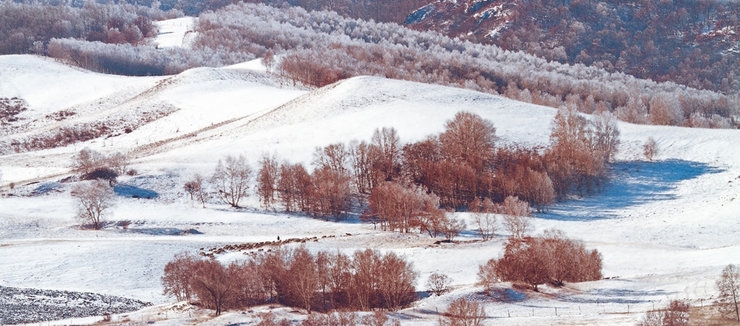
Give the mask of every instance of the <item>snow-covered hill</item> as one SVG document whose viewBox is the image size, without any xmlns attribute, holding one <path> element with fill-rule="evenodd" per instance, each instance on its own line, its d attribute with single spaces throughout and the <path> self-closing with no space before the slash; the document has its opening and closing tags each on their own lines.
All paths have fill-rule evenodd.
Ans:
<svg viewBox="0 0 740 326">
<path fill-rule="evenodd" d="M 127 316 L 132 320 L 186 323 L 194 313 L 215 324 L 246 322 L 254 318 L 235 311 L 212 321 L 206 313 L 185 309 L 162 295 L 160 279 L 164 265 L 178 252 L 193 252 L 227 244 L 316 236 L 320 240 L 306 244 L 312 250 L 346 250 L 373 248 L 397 252 L 412 261 L 420 276 L 416 287 L 422 291 L 428 275 L 439 271 L 452 277 L 454 290 L 445 296 L 425 298 L 393 316 L 410 325 L 434 324 L 451 299 L 463 296 L 484 300 L 475 284 L 479 264 L 500 255 L 506 232 L 501 230 L 494 241 L 478 242 L 471 222 L 460 243 L 437 245 L 426 235 L 385 233 L 353 220 L 338 223 L 260 210 L 253 195 L 246 210 L 233 210 L 213 202 L 203 209 L 186 198 L 181 184 L 194 173 L 208 174 L 222 156 L 244 154 L 254 167 L 263 153 L 273 153 L 286 160 L 310 164 L 315 146 L 369 139 L 376 128 L 395 126 L 403 142 L 413 142 L 443 130 L 445 121 L 464 109 L 494 122 L 501 144 L 546 145 L 554 110 L 468 90 L 370 77 L 357 77 L 315 90 L 304 89 L 257 69 L 247 69 L 243 66 L 193 69 L 171 77 L 125 77 L 94 74 L 33 56 L 0 56 L 0 97 L 21 97 L 29 106 L 16 126 L 1 126 L 0 142 L 39 136 L 45 132 L 90 120 L 131 119 L 152 107 L 168 108 L 167 114 L 127 132 L 107 134 L 96 139 L 55 148 L 0 154 L 0 193 L 0 239 L 0 286 L 91 292 L 154 302 L 156 306 Z M 715 296 L 714 282 L 724 265 L 740 262 L 740 151 L 738 130 L 709 130 L 620 124 L 622 139 L 612 181 L 595 197 L 559 203 L 533 221 L 538 232 L 555 227 L 603 253 L 605 280 L 569 285 L 564 289 L 545 288 L 543 293 L 519 292 L 516 297 L 525 299 L 511 302 L 486 301 L 486 312 L 499 325 L 595 324 L 633 325 L 647 309 L 664 306 L 671 299 L 687 298 L 697 305 Z M 70 157 L 85 146 L 102 152 L 128 152 L 139 175 L 122 177 L 121 181 L 160 192 L 161 196 L 154 200 L 120 198 L 108 217 L 109 221 L 131 221 L 127 228 L 112 225 L 103 231 L 79 231 L 68 183 L 55 183 L 69 174 Z M 641 161 L 642 145 L 651 136 L 658 142 L 659 153 L 654 163 Z M 68 109 L 77 113 L 60 121 L 45 118 L 48 114 Z M 241 252 L 218 256 L 223 262 L 244 258 Z M 47 191 L 40 195 L 28 195 L 42 184 Z M 280 314 L 304 318 L 278 308 Z M 201 234 L 172 232 L 194 229 Z M 468 213 L 457 213 L 458 217 L 470 220 Z"/>
</svg>

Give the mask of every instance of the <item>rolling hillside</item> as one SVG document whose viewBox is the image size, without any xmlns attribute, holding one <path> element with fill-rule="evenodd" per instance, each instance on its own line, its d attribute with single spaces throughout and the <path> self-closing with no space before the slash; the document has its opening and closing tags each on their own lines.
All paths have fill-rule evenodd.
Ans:
<svg viewBox="0 0 740 326">
<path fill-rule="evenodd" d="M 635 325 L 649 308 L 665 306 L 671 299 L 687 299 L 693 305 L 708 304 L 717 294 L 714 283 L 725 264 L 740 263 L 740 194 L 740 131 L 620 124 L 622 137 L 611 180 L 598 195 L 561 202 L 534 218 L 535 234 L 554 227 L 603 253 L 605 280 L 567 285 L 563 288 L 543 287 L 542 293 L 511 288 L 511 301 L 486 298 L 475 284 L 479 264 L 501 255 L 507 232 L 500 227 L 493 241 L 479 242 L 470 213 L 451 213 L 469 223 L 455 244 L 433 244 L 436 240 L 424 234 L 402 234 L 379 231 L 353 217 L 341 222 L 324 221 L 300 215 L 261 210 L 255 194 L 249 198 L 245 209 L 233 209 L 212 201 L 203 208 L 189 199 L 181 185 L 195 173 L 209 174 L 224 155 L 245 155 L 253 167 L 264 153 L 274 153 L 282 159 L 310 164 L 315 146 L 369 139 L 376 128 L 391 126 L 397 129 L 402 142 L 412 142 L 438 132 L 459 110 L 471 111 L 493 122 L 500 144 L 547 145 L 554 110 L 468 90 L 373 77 L 355 77 L 318 89 L 303 89 L 258 69 L 235 67 L 193 69 L 171 77 L 119 77 L 86 72 L 33 56 L 2 56 L 1 62 L 0 97 L 24 99 L 27 110 L 18 115 L 19 121 L 1 126 L 0 144 L 42 137 L 59 129 L 91 123 L 114 126 L 136 119 L 142 110 L 166 109 L 160 117 L 141 123 L 128 132 L 112 130 L 87 141 L 43 149 L 29 148 L 16 152 L 5 147 L 0 153 L 0 286 L 100 293 L 150 302 L 154 305 L 136 312 L 113 315 L 113 322 L 151 322 L 157 324 L 219 324 L 256 322 L 259 313 L 269 311 L 298 322 L 307 316 L 288 308 L 261 306 L 250 311 L 230 311 L 215 319 L 209 311 L 179 303 L 163 295 L 160 280 L 164 265 L 180 252 L 198 253 L 228 244 L 317 237 L 304 244 L 311 250 L 350 251 L 367 248 L 396 252 L 411 261 L 418 272 L 417 291 L 426 291 L 424 284 L 431 273 L 440 272 L 451 276 L 453 291 L 441 296 L 424 296 L 411 307 L 389 315 L 404 325 L 434 325 L 450 301 L 463 296 L 484 302 L 489 321 L 504 325 Z M 79 230 L 69 183 L 60 181 L 71 174 L 71 157 L 84 147 L 108 153 L 119 151 L 130 155 L 137 175 L 120 177 L 122 183 L 158 192 L 158 199 L 118 198 L 107 219 L 114 222 L 129 221 L 126 227 L 113 223 L 101 231 Z M 642 145 L 651 136 L 657 141 L 659 153 L 653 163 L 642 160 Z M 239 261 L 247 257 L 239 250 L 216 255 L 221 262 Z M 76 112 L 59 121 L 46 116 L 60 111 Z M 61 323 L 93 323 L 103 317 L 69 320 Z"/>
</svg>

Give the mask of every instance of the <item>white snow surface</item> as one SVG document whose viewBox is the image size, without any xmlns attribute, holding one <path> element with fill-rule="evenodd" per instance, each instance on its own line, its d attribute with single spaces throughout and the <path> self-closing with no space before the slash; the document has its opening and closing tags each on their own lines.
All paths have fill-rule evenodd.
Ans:
<svg viewBox="0 0 740 326">
<path fill-rule="evenodd" d="M 193 17 L 181 17 L 179 18 L 171 19 L 154 22 L 154 24 L 157 28 L 158 34 L 155 42 L 158 48 L 183 47 L 188 48 L 196 38 L 195 26 L 197 23 L 197 18 Z"/>
<path fill-rule="evenodd" d="M 316 90 L 297 87 L 250 65 L 221 68 L 197 68 L 172 77 L 126 77 L 95 74 L 34 56 L 0 56 L 0 97 L 20 96 L 29 103 L 28 121 L 69 107 L 80 108 L 80 116 L 96 113 L 90 103 L 98 103 L 109 112 L 130 112 L 131 106 L 168 105 L 177 110 L 130 133 L 59 148 L 0 156 L 0 286 L 93 292 L 151 301 L 155 306 L 124 316 L 114 316 L 114 320 L 151 321 L 162 325 L 247 323 L 255 320 L 255 313 L 229 312 L 217 318 L 163 295 L 160 280 L 164 266 L 175 254 L 228 244 L 316 236 L 335 236 L 306 244 L 310 250 L 352 250 L 368 248 L 397 252 L 412 262 L 419 275 L 417 290 L 424 291 L 428 275 L 438 271 L 453 278 L 453 291 L 442 296 L 424 297 L 408 308 L 390 315 L 406 325 L 436 324 L 439 313 L 456 297 L 469 297 L 484 302 L 491 323 L 506 325 L 589 325 L 634 325 L 646 310 L 666 305 L 671 299 L 688 299 L 696 305 L 717 295 L 714 283 L 724 265 L 740 262 L 740 131 L 648 126 L 620 123 L 622 136 L 612 181 L 598 195 L 559 203 L 534 219 L 536 233 L 554 227 L 602 252 L 605 280 L 543 289 L 541 293 L 510 290 L 511 302 L 485 298 L 475 284 L 479 264 L 500 256 L 506 235 L 501 225 L 494 241 L 479 242 L 469 213 L 452 213 L 468 222 L 459 243 L 436 245 L 428 235 L 385 233 L 351 218 L 345 222 L 322 221 L 303 216 L 262 211 L 254 194 L 247 201 L 245 209 L 235 210 L 212 201 L 202 208 L 188 199 L 181 186 L 194 173 L 209 174 L 224 155 L 244 155 L 254 167 L 264 153 L 276 154 L 282 159 L 310 164 L 315 146 L 369 139 L 376 128 L 395 126 L 403 142 L 413 142 L 444 130 L 444 123 L 463 109 L 493 121 L 500 144 L 547 145 L 554 110 L 468 90 L 372 77 L 356 77 Z M 132 221 L 128 229 L 112 226 L 100 231 L 79 230 L 68 183 L 52 183 L 70 175 L 70 157 L 85 147 L 108 153 L 119 151 L 131 155 L 138 177 L 122 177 L 119 181 L 159 192 L 160 196 L 153 200 L 120 198 L 106 217 L 109 221 Z M 651 136 L 658 142 L 659 154 L 654 162 L 641 161 L 642 145 Z M 257 307 L 254 312 L 273 310 L 279 316 L 300 320 L 306 317 L 287 308 Z M 203 234 L 168 235 L 159 231 L 195 229 Z M 217 256 L 222 261 L 245 259 L 242 252 Z M 28 195 L 41 184 L 53 187 L 46 194 Z M 76 323 L 94 323 L 98 318 L 69 321 Z M 37 122 L 53 129 L 55 122 Z"/>
</svg>

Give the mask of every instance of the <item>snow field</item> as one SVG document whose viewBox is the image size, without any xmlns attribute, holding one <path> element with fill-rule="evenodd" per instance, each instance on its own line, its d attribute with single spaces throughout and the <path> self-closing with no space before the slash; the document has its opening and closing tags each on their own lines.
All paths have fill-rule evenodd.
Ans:
<svg viewBox="0 0 740 326">
<path fill-rule="evenodd" d="M 254 194 L 246 202 L 247 209 L 235 210 L 210 202 L 205 209 L 190 201 L 182 190 L 182 182 L 196 172 L 208 175 L 222 156 L 245 154 L 254 169 L 262 153 L 274 153 L 283 159 L 310 164 L 315 146 L 369 139 L 376 128 L 395 126 L 403 142 L 413 142 L 444 130 L 444 123 L 460 110 L 468 110 L 494 122 L 501 144 L 546 145 L 555 110 L 466 90 L 368 77 L 353 78 L 313 92 L 276 82 L 259 71 L 234 67 L 218 69 L 195 69 L 171 78 L 164 87 L 149 89 L 142 103 L 168 103 L 179 110 L 131 133 L 51 150 L 0 156 L 1 184 L 35 178 L 54 182 L 67 174 L 68 158 L 84 147 L 102 151 L 136 153 L 131 167 L 138 170 L 142 179 L 123 177 L 122 182 L 138 182 L 162 195 L 156 200 L 119 198 L 107 220 L 132 222 L 128 230 L 113 226 L 101 231 L 78 230 L 74 204 L 66 189 L 34 197 L 0 197 L 0 285 L 91 292 L 122 296 L 153 302 L 158 306 L 114 318 L 156 322 L 162 325 L 250 322 L 257 312 L 273 308 L 255 307 L 253 313 L 230 312 L 213 319 L 206 312 L 175 305 L 172 298 L 163 297 L 160 282 L 163 267 L 175 254 L 236 243 L 334 235 L 305 245 L 311 250 L 348 251 L 369 248 L 396 252 L 411 261 L 418 272 L 417 289 L 423 292 L 429 274 L 440 271 L 453 279 L 453 291 L 440 297 L 425 297 L 409 308 L 392 315 L 406 325 L 432 325 L 450 301 L 462 296 L 484 301 L 491 323 L 506 325 L 620 325 L 635 324 L 648 309 L 664 307 L 671 299 L 690 299 L 693 304 L 708 303 L 715 294 L 714 283 L 724 265 L 740 262 L 740 190 L 740 149 L 736 145 L 740 135 L 737 130 L 711 130 L 620 124 L 622 142 L 614 170 L 615 178 L 596 196 L 559 203 L 533 219 L 536 234 L 553 227 L 603 253 L 605 279 L 556 289 L 545 286 L 541 294 L 515 289 L 507 292 L 509 300 L 486 299 L 475 284 L 478 265 L 501 254 L 506 232 L 500 225 L 493 242 L 478 242 L 470 213 L 455 213 L 468 223 L 457 244 L 435 244 L 427 235 L 384 233 L 353 218 L 340 223 L 260 210 Z M 94 84 L 109 78 L 113 86 L 87 89 L 85 102 L 107 97 L 117 84 L 153 86 L 150 78 L 100 76 L 47 62 L 48 68 L 36 68 L 39 57 L 16 56 L 5 61 L 0 90 L 16 89 L 39 115 L 81 102 L 76 92 L 40 94 L 41 85 L 16 76 L 57 70 L 56 77 L 43 80 L 53 89 L 73 78 Z M 659 152 L 655 162 L 641 162 L 642 144 L 651 136 L 658 142 Z M 153 231 L 168 229 L 196 229 L 203 234 L 159 235 Z M 274 308 L 276 315 L 296 320 L 306 318 L 286 308 Z M 224 262 L 244 259 L 244 253 L 232 252 L 217 257 Z M 28 194 L 39 184 L 18 184 L 15 194 Z"/>
</svg>

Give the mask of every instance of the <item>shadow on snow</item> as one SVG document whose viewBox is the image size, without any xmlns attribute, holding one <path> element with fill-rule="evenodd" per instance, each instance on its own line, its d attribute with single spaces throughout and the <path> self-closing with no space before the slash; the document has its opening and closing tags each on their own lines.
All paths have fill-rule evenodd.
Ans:
<svg viewBox="0 0 740 326">
<path fill-rule="evenodd" d="M 584 198 L 567 200 L 552 205 L 547 212 L 535 214 L 540 218 L 557 220 L 578 221 L 615 218 L 618 210 L 655 201 L 668 200 L 676 198 L 673 190 L 680 182 L 692 179 L 708 173 L 718 173 L 722 170 L 703 163 L 680 160 L 667 160 L 654 162 L 637 161 L 621 162 L 616 163 L 611 166 L 611 178 L 605 184 L 600 192 Z"/>
<path fill-rule="evenodd" d="M 658 298 L 670 295 L 675 293 L 668 292 L 661 290 L 647 291 L 603 288 L 601 289 L 594 289 L 583 294 L 561 296 L 560 299 L 564 301 L 578 303 L 589 303 L 604 304 L 608 303 L 625 304 L 633 304 L 650 302 Z"/>
</svg>

